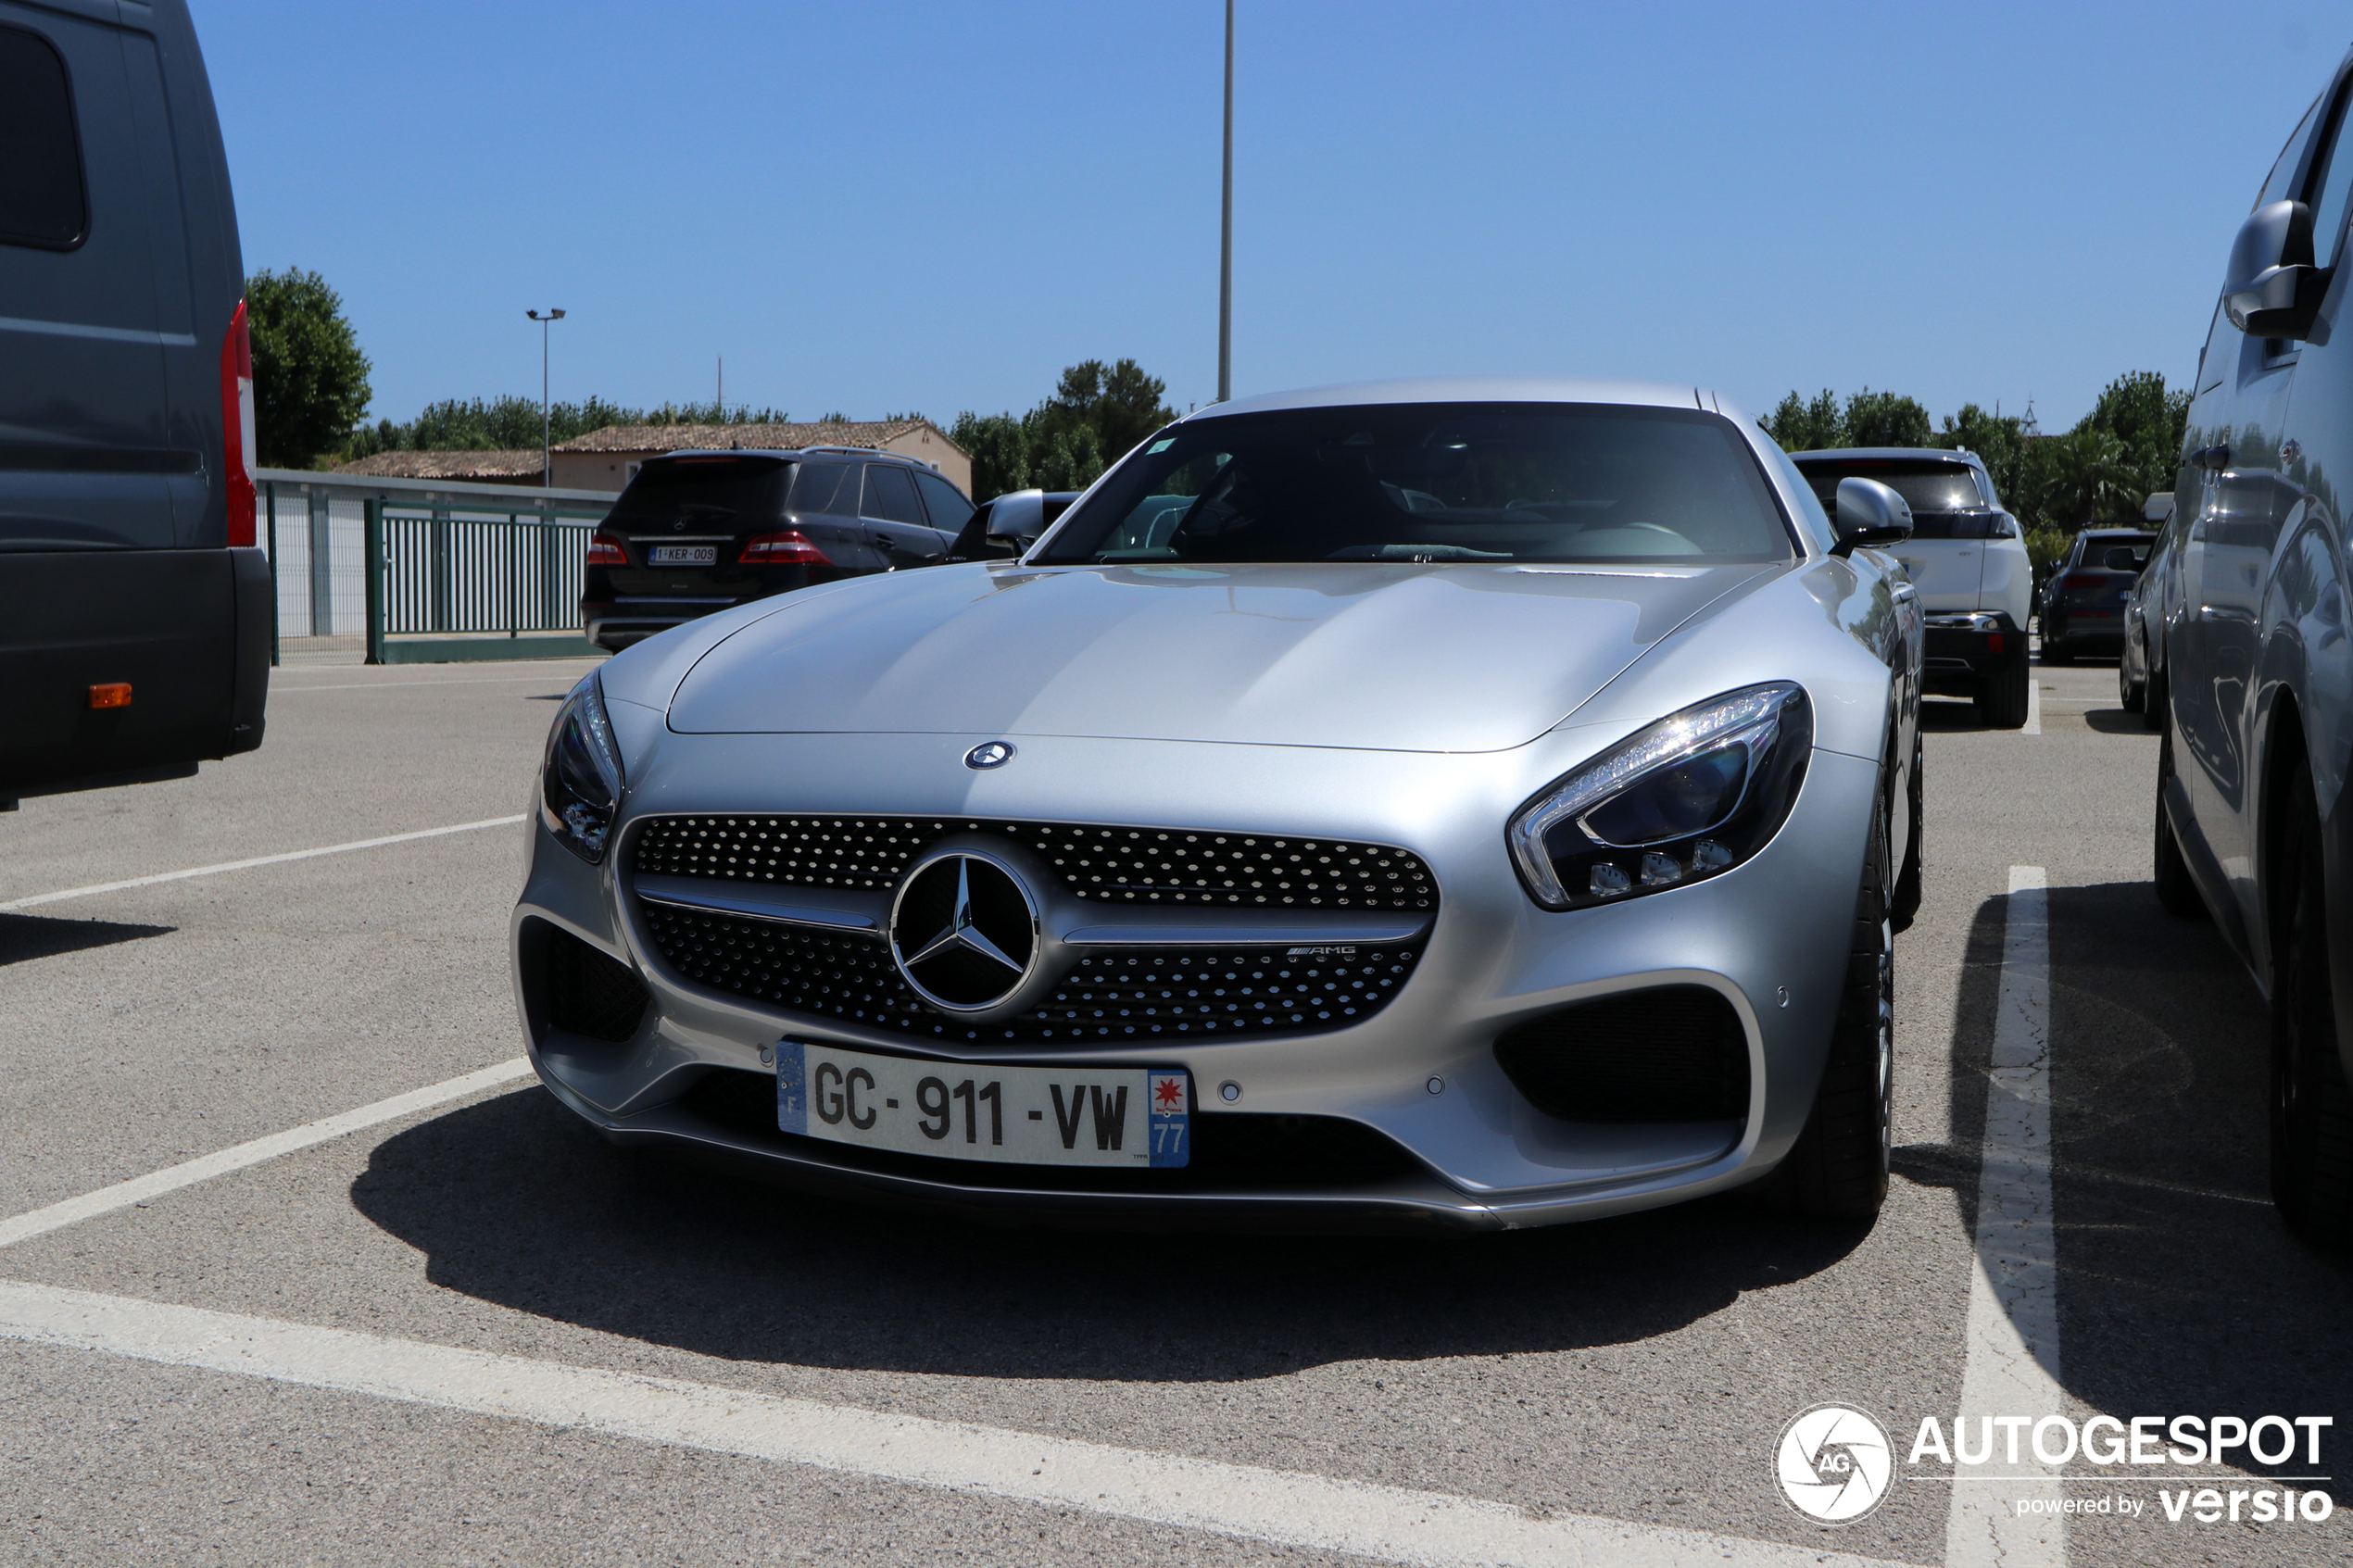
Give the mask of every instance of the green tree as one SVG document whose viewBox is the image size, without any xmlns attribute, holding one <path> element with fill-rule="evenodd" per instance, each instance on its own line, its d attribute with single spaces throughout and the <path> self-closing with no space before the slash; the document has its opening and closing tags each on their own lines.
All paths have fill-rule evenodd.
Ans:
<svg viewBox="0 0 2353 1568">
<path fill-rule="evenodd" d="M 1891 393 L 1875 392 L 1867 387 L 1849 397 L 1844 418 L 1846 444 L 1854 446 L 1918 447 L 1929 445 L 1932 428 L 1929 411 L 1914 398 Z"/>
<path fill-rule="evenodd" d="M 2078 429 L 2099 430 L 2115 436 L 2123 447 L 2126 464 L 2133 475 L 2130 484 L 2140 492 L 2136 502 L 2151 492 L 2172 490 L 2176 483 L 2190 398 L 2187 390 L 2168 390 L 2161 373 L 2137 370 L 2118 378 L 2108 386 Z"/>
<path fill-rule="evenodd" d="M 968 410 L 960 414 L 948 433 L 950 439 L 972 458 L 972 495 L 976 500 L 988 500 L 1010 491 L 1025 488 L 1030 483 L 1029 444 L 1021 421 L 1009 414 L 980 416 Z"/>
<path fill-rule="evenodd" d="M 290 268 L 283 272 L 265 270 L 247 279 L 245 298 L 254 367 L 256 444 L 261 465 L 302 469 L 323 457 L 340 456 L 371 401 L 370 363 L 343 313 L 341 298 L 318 273 Z"/>
<path fill-rule="evenodd" d="M 1793 390 L 1786 395 L 1762 425 L 1787 452 L 1838 448 L 1848 445 L 1845 420 L 1835 395 L 1825 388 L 1809 402 L 1802 401 Z"/>
<path fill-rule="evenodd" d="M 1083 427 L 1092 429 L 1098 449 L 1106 460 L 1123 456 L 1151 433 L 1176 417 L 1164 403 L 1165 383 L 1146 373 L 1134 359 L 1123 359 L 1109 367 L 1094 359 L 1064 369 L 1054 395 L 1032 414 L 1046 443 L 1072 432 Z"/>
<path fill-rule="evenodd" d="M 2037 443 L 2036 467 L 2041 469 L 2041 511 L 2047 525 L 2069 533 L 2085 527 L 2121 508 L 2138 508 L 2142 498 L 2136 488 L 2138 478 L 2123 443 L 2108 431 L 2082 426 L 2067 434 Z"/>
<path fill-rule="evenodd" d="M 1090 424 L 1080 424 L 1032 440 L 1033 483 L 1044 490 L 1081 490 L 1101 475 L 1106 466 L 1096 431 Z"/>
</svg>

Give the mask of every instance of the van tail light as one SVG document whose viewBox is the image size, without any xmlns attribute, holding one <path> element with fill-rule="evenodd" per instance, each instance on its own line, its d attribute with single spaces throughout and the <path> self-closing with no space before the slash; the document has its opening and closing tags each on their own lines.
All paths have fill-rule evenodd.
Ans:
<svg viewBox="0 0 2353 1568">
<path fill-rule="evenodd" d="M 2073 574 L 2065 578 L 2062 584 L 2063 588 L 2068 589 L 2098 588 L 2107 585 L 2107 578 L 2095 574 Z"/>
<path fill-rule="evenodd" d="M 224 434 L 223 472 L 226 482 L 228 546 L 249 547 L 257 545 L 257 488 L 254 475 L 258 468 L 254 384 L 246 304 L 242 298 L 235 307 L 220 352 L 220 383 Z"/>
<path fill-rule="evenodd" d="M 611 534 L 600 531 L 593 534 L 587 547 L 585 565 L 589 567 L 625 567 L 628 563 L 626 555 L 619 540 Z"/>
<path fill-rule="evenodd" d="M 743 564 L 766 565 L 801 564 L 813 565 L 831 565 L 830 560 L 813 542 L 798 529 L 754 536 L 744 545 L 739 558 Z"/>
</svg>

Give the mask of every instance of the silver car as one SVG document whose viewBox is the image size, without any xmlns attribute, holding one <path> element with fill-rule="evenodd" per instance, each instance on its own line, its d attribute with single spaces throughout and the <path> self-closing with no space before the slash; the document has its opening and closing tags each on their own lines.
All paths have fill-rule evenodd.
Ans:
<svg viewBox="0 0 2353 1568">
<path fill-rule="evenodd" d="M 1803 1214 L 1867 1215 L 1887 1185 L 1894 933 L 1919 897 L 1920 612 L 1888 545 L 1910 528 L 1902 498 L 1868 479 L 1839 487 L 1836 522 L 1755 422 L 1705 392 L 1574 381 L 1391 383 L 1260 397 L 1202 408 L 1131 451 L 1019 558 L 862 578 L 736 608 L 628 649 L 574 689 L 551 732 L 511 947 L 530 1056 L 551 1091 L 610 1138 L 736 1156 L 799 1186 L 921 1203 L 1138 1219 L 1504 1228 L 1607 1215 L 1755 1184 Z"/>
</svg>

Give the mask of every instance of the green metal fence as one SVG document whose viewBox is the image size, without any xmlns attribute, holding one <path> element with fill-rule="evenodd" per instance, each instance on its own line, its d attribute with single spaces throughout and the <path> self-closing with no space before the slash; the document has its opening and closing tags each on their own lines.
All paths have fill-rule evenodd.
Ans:
<svg viewBox="0 0 2353 1568">
<path fill-rule="evenodd" d="M 579 608 L 587 540 L 613 497 L 596 493 L 390 480 L 269 470 L 263 477 L 264 539 L 277 583 L 273 660 L 387 663 L 594 655 L 584 636 Z"/>
</svg>

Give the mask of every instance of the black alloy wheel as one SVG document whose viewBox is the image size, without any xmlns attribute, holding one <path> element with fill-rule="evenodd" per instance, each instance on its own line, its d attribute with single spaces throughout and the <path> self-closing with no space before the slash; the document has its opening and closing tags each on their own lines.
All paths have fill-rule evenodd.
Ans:
<svg viewBox="0 0 2353 1568">
<path fill-rule="evenodd" d="M 1875 1215 L 1887 1193 L 1892 1147 L 1894 967 L 1888 814 L 1883 798 L 1875 810 L 1849 944 L 1846 979 L 1815 1100 L 1803 1133 L 1768 1182 L 1765 1197 L 1785 1211 L 1814 1220 L 1850 1220 Z"/>
<path fill-rule="evenodd" d="M 2320 819 L 2309 777 L 2299 759 L 2285 796 L 2282 835 L 2271 865 L 2272 974 L 2270 1109 L 2271 1191 L 2282 1218 L 2301 1239 L 2331 1251 L 2353 1251 L 2353 1093 L 2348 1091 L 2335 1022 L 2328 954 Z"/>
<path fill-rule="evenodd" d="M 2170 727 L 2161 735 L 2154 817 L 2153 846 L 2153 883 L 2158 901 L 2167 913 L 2182 918 L 2196 918 L 2207 911 L 2182 850 L 2167 803 L 2167 785 L 2173 774 L 2173 737 Z"/>
<path fill-rule="evenodd" d="M 1890 912 L 1894 930 L 1899 932 L 1909 928 L 1922 901 L 1924 872 L 1924 743 L 1917 732 L 1906 793 L 1909 821 L 1906 842 L 1894 885 Z"/>
</svg>

